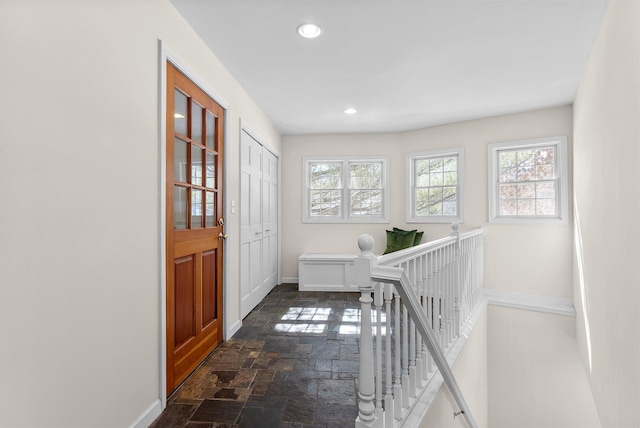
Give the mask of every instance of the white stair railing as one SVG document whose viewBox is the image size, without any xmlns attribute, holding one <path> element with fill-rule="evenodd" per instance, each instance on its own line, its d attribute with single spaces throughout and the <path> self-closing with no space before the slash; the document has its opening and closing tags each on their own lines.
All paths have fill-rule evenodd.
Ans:
<svg viewBox="0 0 640 428">
<path fill-rule="evenodd" d="M 358 397 L 359 414 L 355 424 L 356 428 L 373 427 L 387 428 L 401 426 L 433 375 L 439 370 L 468 425 L 472 427 L 477 426 L 448 365 L 445 355 L 468 321 L 481 298 L 483 287 L 483 240 L 486 232 L 483 228 L 464 233 L 458 232 L 458 224 L 453 224 L 451 236 L 407 249 L 381 256 L 372 255 L 373 239 L 370 235 L 362 235 L 357 242 L 361 251 L 354 263 L 356 283 L 361 291 L 360 373 Z"/>
</svg>

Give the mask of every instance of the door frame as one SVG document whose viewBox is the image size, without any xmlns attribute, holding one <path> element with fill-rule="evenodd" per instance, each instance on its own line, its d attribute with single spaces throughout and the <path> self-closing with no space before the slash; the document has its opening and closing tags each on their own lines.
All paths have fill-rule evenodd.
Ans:
<svg viewBox="0 0 640 428">
<path fill-rule="evenodd" d="M 214 90 L 209 85 L 187 66 L 185 61 L 168 48 L 162 39 L 158 39 L 159 59 L 159 127 L 158 131 L 159 139 L 158 145 L 159 151 L 159 236 L 159 297 L 160 329 L 159 334 L 160 376 L 160 394 L 161 410 L 166 408 L 167 395 L 166 390 L 167 379 L 166 332 L 167 327 L 166 316 L 166 292 L 167 288 L 166 275 L 166 132 L 166 104 L 167 100 L 166 87 L 166 63 L 169 62 L 194 83 L 225 110 L 223 125 L 225 130 L 224 135 L 224 155 L 223 211 L 225 220 L 230 218 L 229 206 L 227 200 L 229 177 L 229 103 Z M 228 317 L 230 304 L 227 290 L 228 278 L 228 243 L 223 248 L 224 265 L 223 278 L 223 341 L 227 341 L 230 336 L 230 323 Z"/>
<path fill-rule="evenodd" d="M 240 131 L 239 135 L 242 139 L 242 132 L 245 132 L 265 149 L 274 155 L 278 160 L 278 169 L 277 173 L 278 177 L 277 196 L 278 235 L 277 244 L 277 268 L 278 272 L 276 285 L 282 283 L 282 247 L 281 243 L 282 239 L 282 194 L 282 168 L 281 155 L 272 145 L 268 144 L 248 125 L 246 120 L 240 118 Z M 241 183 L 242 179 L 242 159 L 239 155 L 238 164 L 238 182 Z M 242 249 L 240 244 L 237 252 L 238 256 L 240 271 L 242 271 Z M 237 214 L 241 215 L 243 207 L 239 205 Z M 238 302 L 239 313 L 241 313 L 241 301 Z"/>
</svg>

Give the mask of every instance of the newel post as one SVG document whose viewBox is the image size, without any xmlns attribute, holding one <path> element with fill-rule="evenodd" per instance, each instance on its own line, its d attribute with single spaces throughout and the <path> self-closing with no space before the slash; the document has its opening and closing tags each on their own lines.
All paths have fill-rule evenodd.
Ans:
<svg viewBox="0 0 640 428">
<path fill-rule="evenodd" d="M 371 313 L 373 285 L 371 278 L 371 270 L 377 261 L 377 257 L 371 253 L 374 242 L 373 237 L 367 234 L 362 234 L 357 241 L 361 252 L 354 261 L 355 284 L 359 287 L 361 294 L 360 300 L 361 306 L 360 352 L 358 416 L 355 424 L 356 428 L 379 427 L 379 422 L 375 414 L 375 391 L 373 347 Z"/>
<path fill-rule="evenodd" d="M 453 272 L 454 286 L 453 290 L 454 296 L 454 334 L 456 337 L 460 335 L 461 323 L 462 288 L 461 281 L 462 275 L 461 271 L 462 267 L 461 258 L 461 250 L 459 224 L 455 221 L 451 226 L 452 231 L 451 236 L 457 237 L 456 238 L 454 260 L 454 267 Z"/>
</svg>

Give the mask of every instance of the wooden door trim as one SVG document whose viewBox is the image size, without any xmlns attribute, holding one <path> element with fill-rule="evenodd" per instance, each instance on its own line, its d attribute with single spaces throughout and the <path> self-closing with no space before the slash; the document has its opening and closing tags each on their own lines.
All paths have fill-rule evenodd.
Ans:
<svg viewBox="0 0 640 428">
<path fill-rule="evenodd" d="M 225 111 L 223 122 L 225 130 L 229 130 L 229 104 L 218 92 L 214 90 L 161 40 L 158 40 L 159 110 L 158 149 L 160 153 L 159 160 L 159 201 L 158 205 L 159 215 L 159 257 L 158 261 L 159 277 L 159 312 L 160 316 L 159 343 L 159 406 L 150 406 L 149 415 L 151 420 L 160 415 L 159 411 L 166 408 L 167 394 L 167 358 L 166 354 L 167 344 L 167 322 L 166 299 L 167 288 L 166 267 L 167 254 L 166 247 L 167 234 L 166 229 L 167 220 L 166 215 L 166 181 L 167 177 L 166 158 L 167 94 L 166 88 L 167 78 L 167 62 L 171 64 L 192 81 Z M 230 306 L 228 288 L 228 268 L 223 271 L 223 340 L 228 340 L 240 327 L 239 321 L 233 325 L 229 322 L 228 315 Z M 224 176 L 223 190 L 227 196 L 229 182 L 229 155 L 223 158 L 224 166 L 223 176 Z M 229 132 L 224 132 L 223 145 L 225 153 L 229 154 Z M 225 200 L 223 209 L 224 217 L 229 219 L 230 211 Z M 224 260 L 228 260 L 228 244 L 223 247 Z"/>
</svg>

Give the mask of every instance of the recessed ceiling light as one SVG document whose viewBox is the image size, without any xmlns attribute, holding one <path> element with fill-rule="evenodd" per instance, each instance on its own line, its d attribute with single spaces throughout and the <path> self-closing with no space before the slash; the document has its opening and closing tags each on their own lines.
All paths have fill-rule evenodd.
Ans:
<svg viewBox="0 0 640 428">
<path fill-rule="evenodd" d="M 299 35 L 305 38 L 315 38 L 319 36 L 322 32 L 321 28 L 317 25 L 312 23 L 303 23 L 297 27 L 297 31 Z"/>
<path fill-rule="evenodd" d="M 174 113 L 174 118 L 178 119 L 182 119 L 186 117 L 185 116 L 179 113 Z"/>
<path fill-rule="evenodd" d="M 354 108 L 348 108 L 344 110 L 344 113 L 351 115 L 355 114 L 356 112 L 357 114 L 357 110 Z"/>
</svg>

